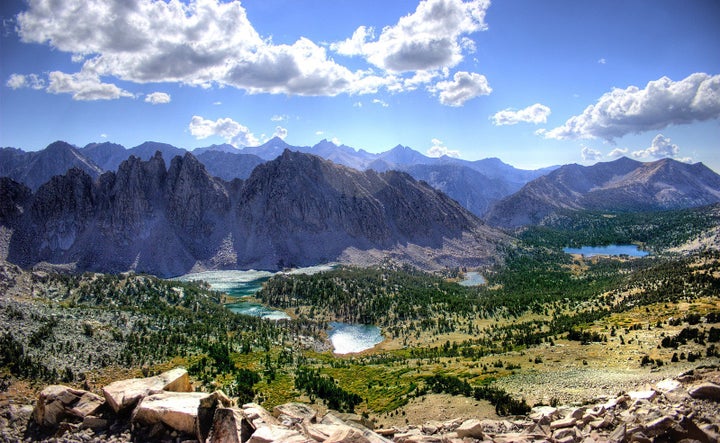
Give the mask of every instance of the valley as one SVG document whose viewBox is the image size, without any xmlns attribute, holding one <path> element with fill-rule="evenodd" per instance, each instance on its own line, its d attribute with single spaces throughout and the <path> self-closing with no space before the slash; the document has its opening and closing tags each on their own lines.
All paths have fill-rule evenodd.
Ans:
<svg viewBox="0 0 720 443">
<path fill-rule="evenodd" d="M 238 406 L 252 403 L 269 411 L 295 401 L 319 411 L 346 414 L 401 441 L 418 426 L 443 419 L 447 430 L 468 419 L 526 419 L 544 406 L 596 404 L 686 373 L 720 365 L 720 212 L 718 176 L 701 165 L 682 165 L 670 160 L 646 164 L 625 159 L 585 168 L 569 165 L 532 175 L 484 162 L 484 180 L 506 175 L 520 181 L 504 190 L 483 220 L 473 213 L 472 198 L 461 204 L 428 183 L 391 168 L 430 172 L 433 178 L 454 176 L 445 164 L 429 162 L 410 148 L 399 147 L 364 164 L 363 172 L 307 152 L 293 152 L 277 141 L 255 152 L 261 160 L 243 180 L 215 177 L 199 159 L 210 154 L 245 155 L 218 148 L 175 157 L 166 165 L 161 151 L 175 152 L 171 145 L 148 143 L 132 149 L 146 158 L 122 158 L 119 146 L 91 146 L 83 150 L 112 149 L 104 164 L 118 163 L 117 170 L 96 174 L 80 165 L 31 188 L 8 177 L 0 177 L 0 260 L 0 326 L 0 400 L 7 440 L 24 432 L 39 440 L 49 430 L 30 426 L 27 412 L 45 385 L 60 383 L 97 393 L 110 382 L 129 377 L 147 377 L 175 368 L 185 368 L 197 391 L 223 391 Z M 324 142 L 312 149 L 347 162 L 363 153 Z M 147 427 L 131 432 L 115 416 L 116 431 L 103 430 L 121 441 L 146 438 Z M 69 153 L 73 162 L 82 157 L 80 150 L 57 143 L 29 160 Z M 644 205 L 637 203 L 659 189 L 674 198 Z M 705 422 L 707 404 L 692 403 Z M 173 431 L 158 427 L 156 440 Z M 605 436 L 621 427 L 615 420 Z M 564 195 L 570 183 L 583 184 Z M 609 207 L 590 204 L 608 200 Z"/>
<path fill-rule="evenodd" d="M 177 366 L 185 367 L 202 390 L 221 389 L 240 404 L 254 401 L 269 409 L 292 400 L 312 404 L 320 411 L 330 409 L 360 413 L 377 428 L 403 427 L 439 419 L 495 418 L 526 413 L 535 405 L 581 404 L 650 385 L 695 368 L 720 363 L 720 254 L 717 247 L 717 206 L 693 210 L 647 214 L 660 229 L 639 222 L 644 216 L 604 218 L 601 230 L 593 213 L 576 213 L 551 226 L 527 229 L 502 263 L 478 269 L 487 282 L 479 286 L 459 285 L 466 272 L 456 267 L 435 274 L 390 261 L 375 267 L 340 266 L 310 273 L 278 273 L 267 280 L 255 296 L 258 301 L 287 313 L 290 320 L 269 320 L 232 313 L 221 304 L 228 296 L 201 282 L 168 281 L 141 274 L 106 275 L 90 273 L 72 275 L 23 270 L 9 263 L 3 264 L 2 338 L 3 398 L 26 405 L 46 383 L 61 383 L 92 388 L 122 376 L 152 374 Z M 384 341 L 369 350 L 356 354 L 334 354 L 326 332 L 331 321 L 379 325 Z M 654 251 L 647 257 L 587 257 L 565 254 L 557 244 L 572 244 L 568 236 L 591 242 L 595 234 L 597 245 L 606 242 L 639 242 Z M 333 390 L 316 390 L 319 383 L 331 383 Z M 576 229 L 579 225 L 595 226 L 593 230 Z M 685 222 L 702 219 L 699 227 Z"/>
</svg>

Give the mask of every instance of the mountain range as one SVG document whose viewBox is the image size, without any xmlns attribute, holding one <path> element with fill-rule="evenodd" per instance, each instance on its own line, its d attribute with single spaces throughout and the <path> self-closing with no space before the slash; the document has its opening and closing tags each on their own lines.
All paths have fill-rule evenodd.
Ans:
<svg viewBox="0 0 720 443">
<path fill-rule="evenodd" d="M 495 158 L 471 161 L 444 156 L 439 158 L 428 157 L 408 147 L 399 145 L 388 151 L 376 154 L 323 140 L 313 146 L 292 146 L 277 137 L 259 146 L 239 149 L 227 144 L 196 148 L 192 152 L 205 166 L 211 175 L 230 181 L 236 178 L 247 179 L 254 168 L 261 163 L 275 159 L 286 149 L 317 155 L 333 162 L 359 170 L 374 170 L 380 172 L 391 170 L 405 171 L 418 180 L 423 180 L 460 202 L 475 215 L 482 217 L 494 203 L 518 190 L 526 183 L 554 169 L 549 168 L 533 171 L 517 169 Z M 168 144 L 148 141 L 129 149 L 110 142 L 92 143 L 80 148 L 58 140 L 43 151 L 25 152 L 12 148 L 0 148 L 0 176 L 8 176 L 35 190 L 53 176 L 63 173 L 71 167 L 79 167 L 94 178 L 103 172 L 117 170 L 121 162 L 132 156 L 148 161 L 158 150 L 167 159 L 189 152 Z M 51 165 L 45 165 L 37 158 L 52 158 Z"/>
<path fill-rule="evenodd" d="M 277 158 L 287 150 L 311 154 L 358 171 L 371 172 L 402 171 L 446 194 L 475 215 L 486 220 L 488 224 L 507 229 L 538 223 L 555 212 L 569 210 L 636 211 L 688 208 L 720 202 L 720 176 L 701 163 L 688 164 L 669 159 L 646 163 L 624 158 L 615 161 L 587 166 L 573 164 L 530 171 L 515 168 L 495 158 L 470 161 L 445 156 L 438 158 L 428 157 L 406 146 L 399 145 L 385 152 L 376 154 L 323 140 L 313 146 L 296 147 L 277 137 L 259 146 L 239 149 L 227 144 L 195 149 L 192 154 L 204 167 L 207 174 L 220 179 L 229 187 L 234 180 L 247 181 L 258 167 Z M 93 180 L 98 180 L 103 173 L 118 171 L 122 163 L 132 158 L 149 161 L 159 152 L 164 160 L 186 155 L 188 151 L 168 144 L 149 141 L 129 149 L 114 143 L 93 143 L 81 148 L 59 141 L 38 152 L 26 152 L 12 148 L 0 148 L 0 175 L 25 184 L 33 193 L 53 177 L 73 168 L 81 170 Z"/>
<path fill-rule="evenodd" d="M 357 171 L 313 155 L 285 150 L 278 158 L 258 165 L 246 180 L 236 179 L 230 182 L 212 176 L 195 156 L 189 153 L 174 157 L 167 168 L 161 151 L 146 160 L 133 156 L 119 164 L 118 169 L 95 177 L 77 166 L 41 185 L 35 191 L 8 177 L 0 178 L 0 228 L 5 245 L 0 250 L 8 261 L 25 267 L 45 263 L 69 265 L 78 270 L 117 272 L 130 270 L 168 276 L 206 269 L 276 269 L 335 261 L 369 264 L 389 258 L 431 269 L 449 266 L 477 266 L 498 260 L 500 249 L 510 238 L 488 226 L 444 194 L 402 172 Z"/>
<path fill-rule="evenodd" d="M 592 166 L 566 165 L 528 183 L 520 190 L 496 203 L 488 213 L 486 219 L 490 225 L 511 228 L 539 223 L 546 217 L 558 211 L 571 210 L 611 211 L 618 212 L 670 210 L 702 206 L 720 202 L 720 176 L 702 163 L 688 164 L 667 158 L 645 163 L 623 157 L 611 162 L 598 163 Z"/>
</svg>

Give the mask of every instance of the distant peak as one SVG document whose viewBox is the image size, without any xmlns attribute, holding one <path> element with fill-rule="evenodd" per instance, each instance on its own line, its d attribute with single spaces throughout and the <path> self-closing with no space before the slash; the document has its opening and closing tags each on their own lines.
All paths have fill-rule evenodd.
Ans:
<svg viewBox="0 0 720 443">
<path fill-rule="evenodd" d="M 76 148 L 72 145 L 64 141 L 59 140 L 52 143 L 45 148 L 48 149 L 74 149 Z"/>
<path fill-rule="evenodd" d="M 278 144 L 287 145 L 287 144 L 283 139 L 278 136 L 274 136 L 274 137 L 270 139 L 267 143 L 270 144 Z"/>
</svg>

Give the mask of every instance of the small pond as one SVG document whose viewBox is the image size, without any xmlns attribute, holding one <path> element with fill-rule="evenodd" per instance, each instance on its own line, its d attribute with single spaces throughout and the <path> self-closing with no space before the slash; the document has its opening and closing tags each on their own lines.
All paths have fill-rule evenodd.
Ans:
<svg viewBox="0 0 720 443">
<path fill-rule="evenodd" d="M 380 330 L 377 326 L 370 325 L 350 324 L 338 322 L 329 322 L 330 328 L 328 333 L 329 338 L 333 346 L 334 353 L 339 354 L 344 354 L 355 353 L 370 349 L 384 340 Z"/>
<path fill-rule="evenodd" d="M 563 251 L 569 254 L 581 254 L 587 257 L 600 256 L 598 255 L 613 256 L 619 256 L 623 255 L 635 257 L 643 257 L 649 255 L 649 252 L 642 250 L 636 245 L 613 245 L 601 246 L 584 246 L 580 248 L 564 248 Z"/>
<path fill-rule="evenodd" d="M 478 272 L 465 272 L 465 279 L 457 283 L 463 286 L 478 286 L 486 284 L 486 281 L 482 275 Z"/>
</svg>

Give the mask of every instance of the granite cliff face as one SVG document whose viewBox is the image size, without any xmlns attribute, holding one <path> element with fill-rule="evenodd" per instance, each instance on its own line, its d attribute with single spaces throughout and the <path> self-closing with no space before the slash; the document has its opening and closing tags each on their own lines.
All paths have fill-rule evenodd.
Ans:
<svg viewBox="0 0 720 443">
<path fill-rule="evenodd" d="M 513 227 L 538 223 L 545 217 L 559 210 L 643 211 L 679 209 L 706 205 L 720 202 L 720 176 L 701 163 L 687 164 L 670 159 L 664 159 L 653 162 L 644 163 L 625 158 L 586 167 L 575 164 L 564 166 L 527 184 L 519 191 L 495 204 L 486 218 L 491 225 Z"/>
<path fill-rule="evenodd" d="M 498 246 L 508 239 L 488 227 L 450 198 L 403 173 L 359 172 L 308 154 L 294 153 L 286 150 L 280 157 L 257 167 L 246 181 L 227 182 L 211 176 L 197 159 L 189 153 L 173 158 L 168 168 L 160 153 L 145 161 L 132 157 L 122 163 L 116 172 L 107 172 L 95 180 L 82 170 L 72 169 L 65 175 L 54 177 L 34 193 L 8 179 L 3 179 L 0 188 L 4 197 L 0 217 L 5 230 L 10 232 L 7 259 L 24 267 L 40 263 L 71 264 L 79 270 L 114 272 L 129 270 L 167 276 L 182 274 L 192 270 L 227 268 L 252 268 L 273 269 L 332 261 L 376 261 L 388 257 L 429 267 L 476 265 L 495 260 Z"/>
</svg>

